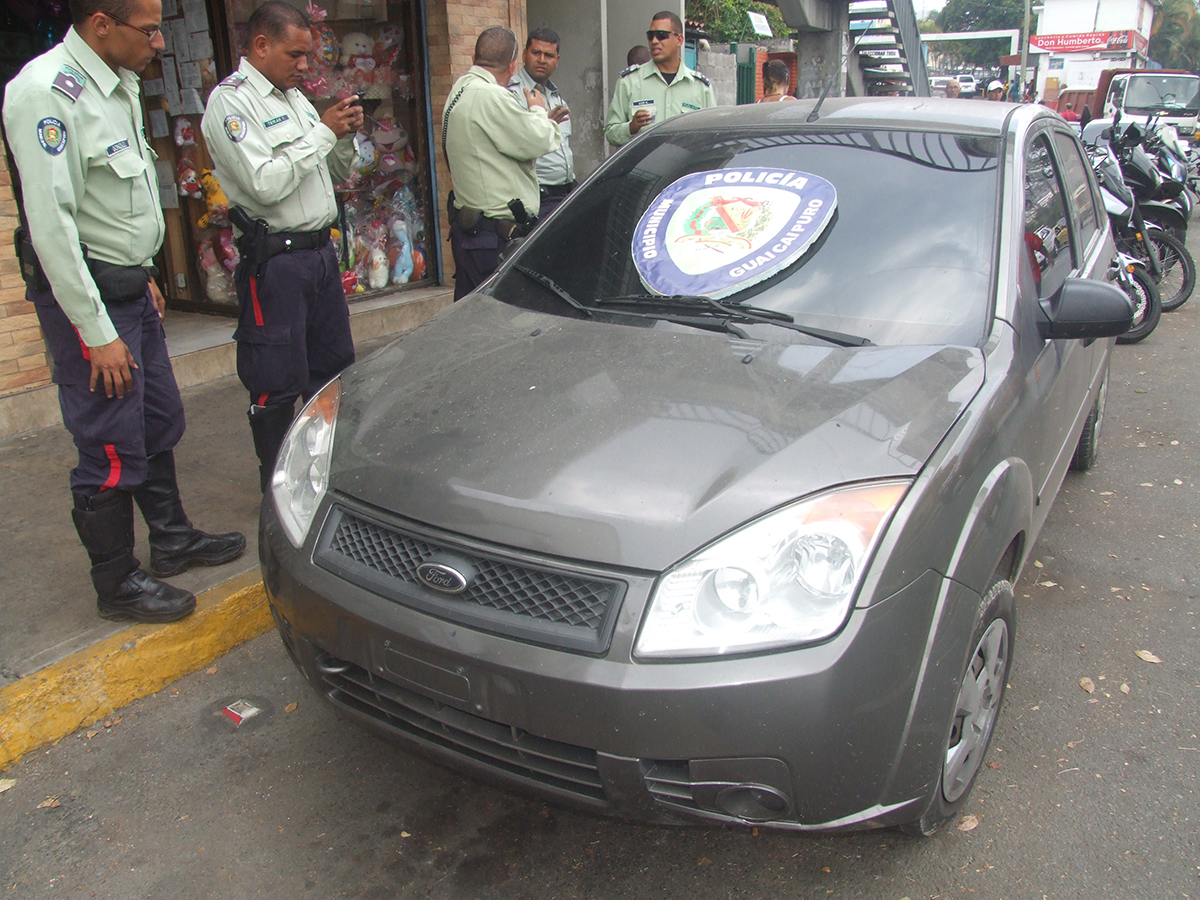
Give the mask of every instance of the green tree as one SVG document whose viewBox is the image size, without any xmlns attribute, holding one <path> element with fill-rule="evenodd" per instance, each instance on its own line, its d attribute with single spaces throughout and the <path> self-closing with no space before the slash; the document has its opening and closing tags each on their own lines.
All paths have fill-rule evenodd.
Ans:
<svg viewBox="0 0 1200 900">
<path fill-rule="evenodd" d="M 765 15 L 775 37 L 787 37 L 791 31 L 785 23 L 777 6 L 752 0 L 686 0 L 685 15 L 688 21 L 699 23 L 701 29 L 714 40 L 720 42 L 751 42 L 764 40 L 753 31 L 747 11 L 755 11 Z"/>
<path fill-rule="evenodd" d="M 936 16 L 937 25 L 942 32 L 969 32 L 1021 28 L 1024 16 L 1024 0 L 950 0 Z M 1000 56 L 1009 54 L 1010 43 L 1006 38 L 991 40 L 947 43 L 939 46 L 938 50 L 966 65 L 982 67 L 996 67 Z"/>
</svg>

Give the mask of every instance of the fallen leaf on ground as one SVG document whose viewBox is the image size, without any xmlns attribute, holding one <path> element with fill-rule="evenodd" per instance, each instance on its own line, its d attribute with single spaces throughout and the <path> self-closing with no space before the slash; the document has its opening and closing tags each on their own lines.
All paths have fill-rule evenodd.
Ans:
<svg viewBox="0 0 1200 900">
<path fill-rule="evenodd" d="M 974 830 L 978 826 L 980 821 L 977 816 L 973 814 L 970 814 L 963 817 L 957 825 L 958 831 L 967 832 Z"/>
<path fill-rule="evenodd" d="M 57 808 L 61 805 L 57 797 L 51 796 L 37 805 L 36 809 L 51 808 Z"/>
<path fill-rule="evenodd" d="M 4 793 L 16 785 L 16 779 L 0 779 L 0 793 Z"/>
<path fill-rule="evenodd" d="M 1034 562 L 1034 566 L 1039 569 L 1044 568 L 1043 564 L 1040 561 L 1036 560 Z"/>
<path fill-rule="evenodd" d="M 1150 651 L 1146 650 L 1137 650 L 1134 655 L 1146 662 L 1155 664 L 1159 664 L 1163 661 Z"/>
<path fill-rule="evenodd" d="M 407 838 L 411 836 L 410 832 L 405 831 L 401 831 L 400 836 L 403 838 Z"/>
<path fill-rule="evenodd" d="M 985 766 L 991 769 L 997 770 L 1001 769 L 1001 764 L 994 762 L 988 762 Z"/>
<path fill-rule="evenodd" d="M 1047 587 L 1054 587 L 1058 585 L 1054 582 L 1050 581 L 1043 581 L 1036 583 L 1040 586 Z"/>
<path fill-rule="evenodd" d="M 205 674 L 209 675 L 213 675 L 217 673 L 217 667 L 213 666 L 206 669 Z"/>
<path fill-rule="evenodd" d="M 1126 694 L 1130 694 L 1130 686 L 1126 683 L 1122 683 L 1119 689 L 1122 693 Z"/>
<path fill-rule="evenodd" d="M 701 857 L 697 864 L 698 866 L 702 867 L 707 866 L 712 864 L 711 860 L 705 857 Z"/>
<path fill-rule="evenodd" d="M 829 873 L 831 872 L 831 868 L 827 866 L 824 867 L 820 870 L 824 873 Z"/>
<path fill-rule="evenodd" d="M 298 706 L 298 702 L 293 702 L 285 706 L 285 713 L 290 713 L 295 711 Z"/>
<path fill-rule="evenodd" d="M 99 734 L 99 731 L 91 730 L 86 733 L 86 737 L 89 739 L 93 738 Z"/>
<path fill-rule="evenodd" d="M 1096 690 L 1095 684 L 1091 678 L 1085 676 L 1079 679 L 1079 685 L 1084 691 L 1090 694 Z"/>
<path fill-rule="evenodd" d="M 106 720 L 103 724 L 104 729 L 105 728 L 111 728 L 114 723 L 110 720 Z"/>
</svg>

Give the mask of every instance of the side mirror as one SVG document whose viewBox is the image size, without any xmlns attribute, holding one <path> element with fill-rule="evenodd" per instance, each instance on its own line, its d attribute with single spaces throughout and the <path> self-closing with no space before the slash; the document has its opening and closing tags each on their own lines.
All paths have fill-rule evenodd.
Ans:
<svg viewBox="0 0 1200 900">
<path fill-rule="evenodd" d="M 1118 336 L 1128 331 L 1131 326 L 1134 313 L 1132 303 L 1121 289 L 1111 284 L 1091 279 L 1069 277 L 1055 294 L 1041 302 L 1045 318 L 1040 329 L 1045 339 L 1094 339 Z"/>
</svg>

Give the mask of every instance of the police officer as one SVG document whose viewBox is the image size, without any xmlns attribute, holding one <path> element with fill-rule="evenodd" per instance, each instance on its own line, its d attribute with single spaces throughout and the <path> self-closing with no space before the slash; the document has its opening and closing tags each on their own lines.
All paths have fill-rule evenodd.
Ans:
<svg viewBox="0 0 1200 900">
<path fill-rule="evenodd" d="M 355 359 L 347 303 L 329 227 L 338 214 L 332 184 L 347 179 L 357 154 L 353 137 L 364 118 L 356 96 L 335 103 L 321 116 L 298 89 L 305 76 L 312 40 L 307 16 L 283 0 L 270 0 L 252 12 L 247 28 L 247 53 L 236 72 L 212 90 L 201 125 L 217 176 L 239 221 L 241 260 L 234 274 L 241 314 L 236 332 L 238 376 L 250 394 L 249 421 L 260 468 L 260 487 L 266 492 L 277 456 L 293 416 L 296 397 L 309 398 Z"/>
<path fill-rule="evenodd" d="M 709 108 L 716 105 L 711 83 L 707 77 L 686 67 L 682 62 L 683 30 L 682 22 L 675 13 L 664 11 L 654 15 L 647 37 L 651 60 L 639 66 L 631 66 L 621 72 L 605 124 L 605 135 L 610 144 L 624 145 L 647 126 L 693 110 Z"/>
<path fill-rule="evenodd" d="M 542 27 L 533 30 L 528 36 L 523 54 L 523 64 L 507 87 L 524 107 L 528 108 L 524 91 L 540 94 L 546 99 L 549 119 L 559 125 L 562 146 L 536 160 L 535 169 L 540 191 L 540 203 L 539 218 L 544 218 L 563 201 L 575 186 L 573 158 L 569 143 L 571 128 L 568 106 L 558 89 L 550 79 L 559 64 L 559 35 L 551 29 Z"/>
<path fill-rule="evenodd" d="M 152 153 L 144 134 L 138 74 L 163 47 L 160 0 L 71 0 L 72 25 L 62 42 L 27 64 L 6 88 L 3 109 L 6 137 L 31 202 L 23 205 L 22 272 L 52 358 L 63 419 L 78 448 L 79 462 L 70 475 L 74 523 L 89 560 L 101 617 L 163 623 L 184 617 L 195 607 L 195 596 L 158 580 L 197 565 L 219 565 L 242 554 L 246 540 L 239 532 L 212 536 L 193 528 L 184 512 L 177 487 L 173 450 L 184 432 L 183 409 L 160 321 L 165 305 L 150 264 L 165 234 Z M 134 554 L 133 503 L 135 499 L 149 527 L 152 575 L 142 570 Z"/>
<path fill-rule="evenodd" d="M 549 118 L 543 94 L 526 90 L 524 107 L 507 89 L 519 62 L 517 39 L 511 30 L 497 25 L 483 31 L 476 41 L 473 66 L 456 82 L 449 95 L 443 119 L 443 146 L 455 188 L 450 199 L 451 243 L 455 264 L 455 300 L 462 298 L 495 271 L 504 245 L 530 228 L 540 210 L 540 193 L 533 162 L 561 147 L 560 126 Z"/>
</svg>

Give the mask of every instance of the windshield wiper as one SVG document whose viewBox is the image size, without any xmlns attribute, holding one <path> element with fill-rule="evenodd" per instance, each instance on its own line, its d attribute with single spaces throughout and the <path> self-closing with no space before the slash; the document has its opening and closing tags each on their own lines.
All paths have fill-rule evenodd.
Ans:
<svg viewBox="0 0 1200 900">
<path fill-rule="evenodd" d="M 872 346 L 870 339 L 845 333 L 795 324 L 793 316 L 784 312 L 734 303 L 727 304 L 703 295 L 664 295 L 634 294 L 598 299 L 594 302 L 596 306 L 620 306 L 650 308 L 663 310 L 680 309 L 695 311 L 699 308 L 707 308 L 710 316 L 717 312 L 727 318 L 750 322 L 766 323 L 789 329 L 844 347 Z"/>
<path fill-rule="evenodd" d="M 587 317 L 591 317 L 591 311 L 548 276 L 522 265 L 516 264 L 513 268 L 545 287 L 573 308 L 581 312 Z"/>
</svg>

